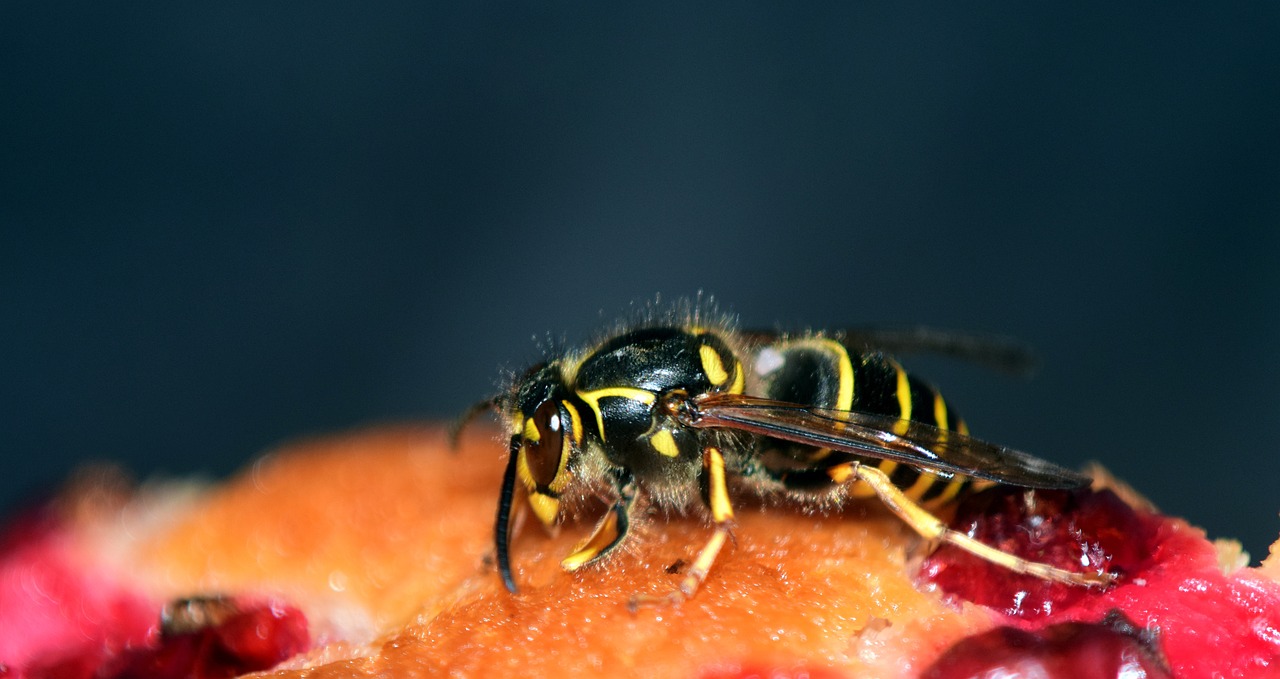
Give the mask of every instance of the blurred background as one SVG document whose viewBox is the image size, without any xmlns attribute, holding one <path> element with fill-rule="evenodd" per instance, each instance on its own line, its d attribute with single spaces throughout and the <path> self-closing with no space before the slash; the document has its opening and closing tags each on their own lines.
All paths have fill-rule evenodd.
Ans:
<svg viewBox="0 0 1280 679">
<path fill-rule="evenodd" d="M 1280 389 L 1280 8 L 1272 3 L 1187 7 L 992 2 L 978 6 L 647 6 L 390 2 L 356 8 L 321 2 L 297 11 L 251 3 L 105 5 L 7 2 L 0 6 L 0 433 L 4 457 L 0 504 L 6 511 L 55 486 L 83 461 L 118 460 L 140 477 L 198 474 L 220 478 L 285 440 L 382 422 L 445 421 L 493 390 L 501 371 L 539 358 L 538 337 L 580 342 L 644 302 L 710 293 L 748 327 L 800 329 L 872 324 L 920 324 L 1015 335 L 1038 349 L 1044 367 L 1028 382 L 931 356 L 905 362 L 940 386 L 981 437 L 1073 466 L 1098 459 L 1161 506 L 1221 536 L 1239 536 L 1257 559 L 1280 531 Z"/>
</svg>

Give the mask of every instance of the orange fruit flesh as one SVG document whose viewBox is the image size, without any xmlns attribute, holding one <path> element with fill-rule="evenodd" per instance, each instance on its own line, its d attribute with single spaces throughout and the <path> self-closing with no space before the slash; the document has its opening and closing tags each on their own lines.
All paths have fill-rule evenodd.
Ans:
<svg viewBox="0 0 1280 679">
<path fill-rule="evenodd" d="M 486 431 L 472 431 L 455 451 L 448 447 L 442 428 L 390 428 L 298 443 L 265 457 L 236 478 L 199 497 L 165 528 L 140 536 L 134 569 L 161 598 L 215 593 L 280 596 L 308 613 L 318 647 L 276 669 L 277 676 L 510 676 L 720 676 L 741 673 L 745 667 L 820 675 L 913 676 L 958 639 L 992 627 L 992 615 L 980 608 L 947 601 L 936 591 L 921 591 L 912 580 L 906 559 L 919 551 L 919 540 L 897 519 L 872 502 L 819 516 L 787 506 L 739 505 L 733 539 L 721 553 L 701 591 L 684 603 L 628 609 L 633 594 L 667 595 L 680 583 L 679 566 L 691 562 L 712 533 L 704 519 L 658 514 L 640 524 L 625 553 L 574 573 L 563 572 L 558 564 L 593 527 L 595 516 L 568 521 L 551 537 L 530 519 L 511 544 L 512 561 L 520 593 L 506 592 L 492 564 L 493 523 L 506 450 Z"/>
</svg>

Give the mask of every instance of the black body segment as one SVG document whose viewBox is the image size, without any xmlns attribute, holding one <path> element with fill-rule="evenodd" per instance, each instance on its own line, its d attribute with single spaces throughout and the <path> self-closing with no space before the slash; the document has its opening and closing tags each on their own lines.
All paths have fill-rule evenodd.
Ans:
<svg viewBox="0 0 1280 679">
<path fill-rule="evenodd" d="M 655 392 L 676 388 L 690 389 L 701 392 L 710 389 L 712 385 L 701 365 L 700 348 L 705 344 L 719 341 L 713 336 L 699 336 L 679 328 L 649 328 L 624 334 L 606 342 L 585 357 L 577 370 L 575 388 L 584 392 L 612 387 L 629 387 Z"/>
</svg>

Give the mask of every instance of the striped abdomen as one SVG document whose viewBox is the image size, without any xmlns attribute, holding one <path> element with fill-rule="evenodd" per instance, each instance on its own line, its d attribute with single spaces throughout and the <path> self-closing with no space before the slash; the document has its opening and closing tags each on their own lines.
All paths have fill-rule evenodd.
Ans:
<svg viewBox="0 0 1280 679">
<path fill-rule="evenodd" d="M 765 398 L 827 409 L 856 411 L 898 419 L 904 421 L 914 421 L 966 435 L 966 425 L 931 385 L 909 374 L 892 358 L 877 352 L 858 353 L 829 338 L 815 337 L 775 342 L 760 348 L 755 354 L 755 373 L 759 380 L 758 393 Z M 909 465 L 875 458 L 858 458 L 865 464 L 879 468 L 912 499 L 925 503 L 941 503 L 952 499 L 969 481 L 966 476 L 953 479 L 940 478 Z M 773 441 L 768 447 L 794 461 L 799 466 L 775 474 L 790 484 L 803 488 L 808 477 L 820 486 L 822 475 L 814 472 L 825 467 L 832 451 Z M 875 493 L 858 483 L 850 492 L 854 497 L 870 497 Z"/>
</svg>

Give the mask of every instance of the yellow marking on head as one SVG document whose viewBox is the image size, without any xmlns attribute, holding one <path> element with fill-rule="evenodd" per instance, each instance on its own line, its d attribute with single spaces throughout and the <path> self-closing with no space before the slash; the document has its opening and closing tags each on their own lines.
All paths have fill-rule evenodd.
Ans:
<svg viewBox="0 0 1280 679">
<path fill-rule="evenodd" d="M 562 450 L 560 456 L 556 473 L 548 487 L 557 494 L 562 492 L 569 484 L 571 476 L 566 472 L 567 465 L 570 457 L 571 448 L 569 440 L 566 437 L 562 442 Z"/>
<path fill-rule="evenodd" d="M 540 441 L 540 434 L 532 418 L 528 418 L 524 422 L 522 427 L 523 431 L 522 435 L 524 439 L 535 443 Z"/>
<path fill-rule="evenodd" d="M 555 493 L 561 492 L 568 485 L 570 478 L 566 470 L 572 448 L 568 437 L 562 437 L 562 445 L 559 455 L 557 469 L 553 478 L 547 487 Z M 538 484 L 528 463 L 525 449 L 523 445 L 517 453 L 517 477 L 520 481 L 532 495 L 537 493 Z M 540 436 L 530 420 L 526 420 L 525 431 L 525 437 L 529 440 L 535 442 L 539 441 Z"/>
<path fill-rule="evenodd" d="M 630 387 L 609 387 L 590 391 L 578 391 L 577 395 L 594 411 L 601 440 L 606 440 L 603 417 L 599 404 L 600 399 L 608 397 L 616 397 L 629 399 L 651 406 L 656 402 L 656 394 L 643 389 Z"/>
<path fill-rule="evenodd" d="M 580 443 L 583 437 L 583 429 L 581 421 L 581 417 L 577 409 L 569 401 L 563 401 L 562 404 L 568 412 L 571 426 L 572 438 L 575 443 Z"/>
<path fill-rule="evenodd" d="M 531 494 L 537 493 L 538 483 L 535 479 L 522 449 L 517 460 L 517 477 L 520 481 Z M 570 476 L 564 472 L 569 458 L 567 451 L 563 451 L 558 462 L 558 467 L 555 475 L 547 488 L 556 493 L 562 492 L 569 482 Z"/>
<path fill-rule="evenodd" d="M 656 451 L 662 455 L 673 458 L 678 457 L 680 450 L 670 430 L 664 428 L 659 430 L 649 438 L 650 444 Z"/>
<path fill-rule="evenodd" d="M 555 526 L 558 516 L 560 503 L 558 499 L 541 493 L 534 492 L 530 492 L 527 497 L 529 505 L 539 520 L 548 528 Z"/>
<path fill-rule="evenodd" d="M 944 430 L 948 429 L 948 410 L 944 400 L 941 395 L 935 393 L 934 404 L 934 418 L 938 428 Z"/>
<path fill-rule="evenodd" d="M 711 383 L 715 386 L 719 386 L 725 383 L 729 378 L 729 373 L 725 368 L 718 352 L 715 348 L 707 344 L 701 344 L 699 348 L 699 353 L 702 369 Z"/>
<path fill-rule="evenodd" d="M 537 484 L 528 465 L 527 458 L 522 447 L 517 453 L 517 477 L 522 484 L 532 493 L 536 488 Z"/>
<path fill-rule="evenodd" d="M 724 460 L 719 450 L 714 447 L 708 447 L 704 452 L 704 464 L 709 476 L 709 501 L 713 520 L 717 523 L 723 523 L 733 518 L 733 512 L 727 489 Z"/>
<path fill-rule="evenodd" d="M 510 415 L 510 433 L 514 436 L 520 435 L 523 431 L 525 426 L 525 419 L 522 413 L 518 411 Z"/>
</svg>

